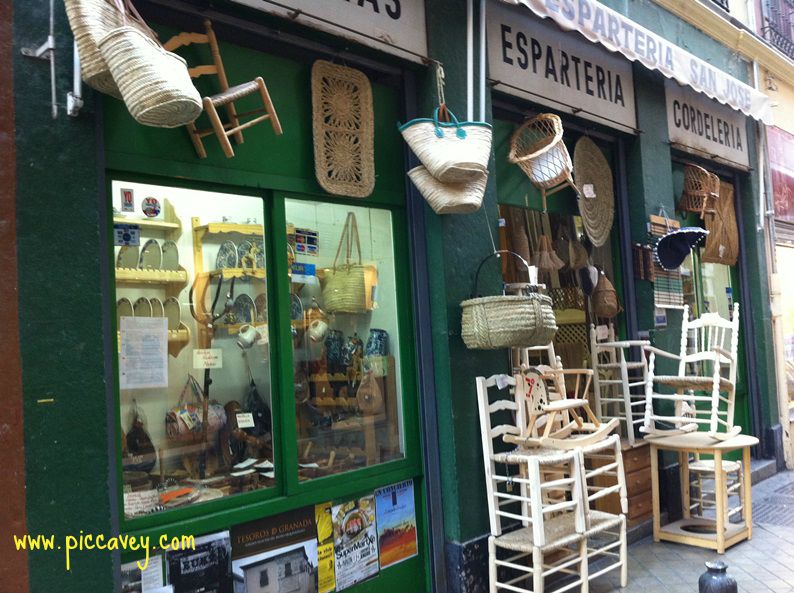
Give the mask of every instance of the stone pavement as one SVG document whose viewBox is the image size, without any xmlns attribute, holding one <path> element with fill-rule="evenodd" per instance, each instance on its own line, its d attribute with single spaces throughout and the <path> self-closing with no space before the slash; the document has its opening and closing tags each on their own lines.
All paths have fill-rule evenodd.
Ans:
<svg viewBox="0 0 794 593">
<path fill-rule="evenodd" d="M 753 538 L 729 548 L 723 556 L 709 550 L 671 543 L 654 543 L 650 537 L 629 545 L 629 583 L 627 588 L 620 590 L 618 577 L 610 572 L 590 584 L 590 593 L 607 593 L 614 591 L 629 593 L 698 593 L 698 576 L 704 572 L 706 561 L 721 559 L 729 565 L 728 571 L 737 581 L 740 593 L 794 593 L 794 471 L 780 473 L 753 486 Z"/>
</svg>

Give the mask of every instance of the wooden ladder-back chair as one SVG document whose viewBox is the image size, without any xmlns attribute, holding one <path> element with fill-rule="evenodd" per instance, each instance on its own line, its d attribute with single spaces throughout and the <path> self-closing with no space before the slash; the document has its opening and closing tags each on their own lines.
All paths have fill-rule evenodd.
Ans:
<svg viewBox="0 0 794 593">
<path fill-rule="evenodd" d="M 623 464 L 621 441 L 619 435 L 613 434 L 597 443 L 585 446 L 580 449 L 583 458 L 585 507 L 588 544 L 589 578 L 593 579 L 613 570 L 619 570 L 621 587 L 626 587 L 628 582 L 628 568 L 626 531 L 627 527 L 626 516 L 628 509 L 627 489 Z M 595 502 L 608 496 L 618 497 L 620 513 L 606 512 L 595 508 Z"/>
<path fill-rule="evenodd" d="M 650 345 L 650 341 L 636 340 L 616 340 L 614 326 L 610 323 L 605 340 L 598 340 L 597 328 L 591 324 L 590 335 L 593 377 L 594 406 L 597 417 L 605 423 L 615 417 L 622 423 L 623 433 L 631 446 L 635 444 L 636 436 L 635 429 L 644 423 L 645 389 L 647 378 L 647 363 L 643 348 Z M 634 347 L 640 349 L 639 360 L 631 360 L 631 351 Z"/>
<path fill-rule="evenodd" d="M 164 48 L 169 51 L 194 44 L 208 44 L 211 52 L 213 63 L 189 68 L 190 77 L 196 78 L 206 75 L 214 75 L 218 77 L 220 91 L 216 94 L 203 97 L 203 106 L 211 125 L 209 129 L 198 129 L 194 122 L 187 125 L 191 140 L 199 157 L 206 159 L 207 155 L 202 138 L 214 134 L 218 139 L 225 155 L 230 159 L 235 154 L 229 139 L 232 135 L 238 145 L 244 142 L 242 131 L 259 123 L 269 120 L 276 135 L 282 135 L 281 125 L 263 78 L 258 76 L 254 80 L 233 86 L 229 85 L 216 37 L 210 21 L 204 20 L 205 33 L 183 32 L 173 37 L 164 44 Z M 244 113 L 238 113 L 235 105 L 236 101 L 255 94 L 259 95 L 263 106 Z M 228 122 L 224 123 L 218 113 L 218 108 L 225 108 Z M 245 121 L 240 120 L 248 117 L 252 118 Z"/>
<path fill-rule="evenodd" d="M 717 313 L 705 313 L 698 319 L 689 321 L 689 306 L 684 306 L 680 350 L 677 355 L 647 345 L 644 350 L 649 354 L 644 423 L 640 430 L 650 437 L 697 431 L 699 427 L 704 427 L 711 438 L 722 440 L 735 436 L 741 432 L 741 426 L 734 426 L 736 370 L 738 352 L 739 304 L 735 303 L 732 310 L 732 319 L 726 320 Z M 676 375 L 655 375 L 655 360 L 657 355 L 678 361 L 678 371 Z M 673 414 L 659 414 L 654 409 L 654 404 L 665 401 L 674 403 Z M 659 393 L 654 389 L 656 384 L 675 390 L 675 394 Z M 667 423 L 673 427 L 660 427 L 659 422 Z"/>
</svg>

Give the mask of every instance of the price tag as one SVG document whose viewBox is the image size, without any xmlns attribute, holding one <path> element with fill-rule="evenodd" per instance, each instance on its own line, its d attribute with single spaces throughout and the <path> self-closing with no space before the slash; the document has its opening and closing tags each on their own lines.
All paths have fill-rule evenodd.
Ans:
<svg viewBox="0 0 794 593">
<path fill-rule="evenodd" d="M 596 326 L 596 337 L 598 341 L 603 341 L 609 338 L 609 330 L 607 325 L 602 325 Z"/>
<path fill-rule="evenodd" d="M 124 224 L 114 224 L 114 246 L 123 246 L 128 245 L 135 246 L 140 245 L 140 229 L 138 225 Z"/>
<path fill-rule="evenodd" d="M 597 196 L 595 190 L 594 184 L 583 184 L 582 191 L 585 198 L 591 199 L 595 199 Z"/>
<path fill-rule="evenodd" d="M 223 353 L 222 349 L 216 348 L 212 348 L 208 349 L 193 349 L 193 369 L 219 369 L 223 367 L 222 355 Z"/>
<path fill-rule="evenodd" d="M 236 416 L 237 423 L 239 428 L 255 428 L 253 413 L 249 412 L 244 413 L 237 413 Z"/>
<path fill-rule="evenodd" d="M 154 510 L 159 503 L 159 495 L 157 490 L 145 490 L 147 491 L 129 492 L 124 492 L 124 510 L 125 514 L 130 516 L 148 513 Z"/>
</svg>

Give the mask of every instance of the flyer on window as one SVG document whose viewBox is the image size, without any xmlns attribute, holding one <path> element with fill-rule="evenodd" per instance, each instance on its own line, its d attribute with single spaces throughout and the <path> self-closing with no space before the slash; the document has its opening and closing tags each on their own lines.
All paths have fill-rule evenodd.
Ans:
<svg viewBox="0 0 794 593">
<path fill-rule="evenodd" d="M 335 573 L 334 538 L 332 512 L 332 502 L 315 505 L 315 520 L 317 529 L 318 549 L 318 593 L 328 593 L 334 590 L 336 586 Z"/>
<path fill-rule="evenodd" d="M 168 571 L 168 582 L 173 588 L 174 593 L 232 593 L 231 564 L 231 548 L 229 531 L 222 532 L 196 538 L 194 549 L 189 548 L 169 551 L 166 556 L 166 560 Z"/>
<path fill-rule="evenodd" d="M 232 568 L 235 593 L 261 592 L 266 593 L 318 593 L 318 550 L 314 508 L 309 506 L 232 527 Z"/>
<path fill-rule="evenodd" d="M 417 555 L 418 551 L 413 479 L 401 482 L 375 490 L 379 555 L 381 569 L 398 563 Z"/>
<path fill-rule="evenodd" d="M 379 573 L 376 518 L 375 517 L 375 499 L 373 494 L 332 507 L 334 539 L 336 590 L 341 591 Z"/>
</svg>

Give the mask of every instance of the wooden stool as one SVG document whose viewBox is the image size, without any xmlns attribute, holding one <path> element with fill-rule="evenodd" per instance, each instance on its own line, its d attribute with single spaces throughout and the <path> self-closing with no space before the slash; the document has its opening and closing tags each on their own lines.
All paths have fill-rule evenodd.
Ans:
<svg viewBox="0 0 794 593">
<path fill-rule="evenodd" d="M 750 464 L 750 448 L 760 442 L 755 436 L 743 435 L 724 440 L 717 440 L 702 431 L 659 438 L 648 439 L 650 445 L 653 506 L 653 525 L 654 541 L 668 541 L 713 549 L 722 554 L 729 547 L 752 536 L 752 506 Z M 736 524 L 728 522 L 726 476 L 724 471 L 715 471 L 715 498 L 716 516 L 714 520 L 690 516 L 662 527 L 660 521 L 658 450 L 678 451 L 680 460 L 680 480 L 682 487 L 682 501 L 685 515 L 689 515 L 690 493 L 689 454 L 713 455 L 714 467 L 723 467 L 723 455 L 732 451 L 741 450 L 743 457 L 742 467 L 744 487 L 742 491 L 743 522 Z"/>
</svg>

